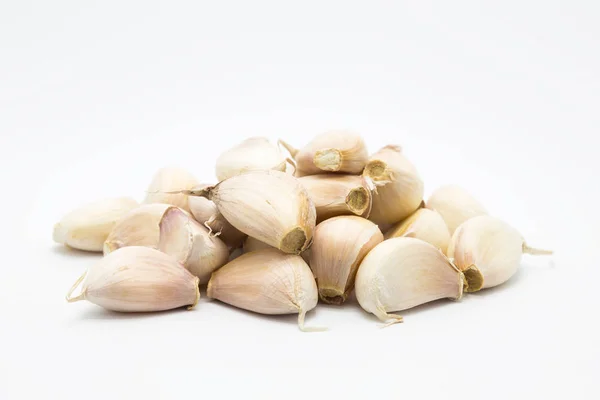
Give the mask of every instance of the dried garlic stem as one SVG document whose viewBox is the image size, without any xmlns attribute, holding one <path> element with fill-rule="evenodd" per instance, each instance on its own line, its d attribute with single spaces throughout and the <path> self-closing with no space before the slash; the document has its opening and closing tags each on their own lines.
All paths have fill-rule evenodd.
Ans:
<svg viewBox="0 0 600 400">
<path fill-rule="evenodd" d="M 523 250 L 522 250 L 524 254 L 537 255 L 552 255 L 554 251 L 550 250 L 541 249 L 530 247 L 525 243 L 523 245 Z"/>
<path fill-rule="evenodd" d="M 77 280 L 66 295 L 66 301 L 70 303 L 82 300 L 86 299 L 85 298 L 85 291 L 82 291 L 79 295 L 75 297 L 71 297 L 72 294 L 75 290 L 82 282 L 86 276 L 87 275 L 87 271 L 85 271 Z"/>
<path fill-rule="evenodd" d="M 327 327 L 306 327 L 304 323 L 305 321 L 306 310 L 299 309 L 298 321 L 298 325 L 299 329 L 303 332 L 320 332 L 327 331 Z"/>
</svg>

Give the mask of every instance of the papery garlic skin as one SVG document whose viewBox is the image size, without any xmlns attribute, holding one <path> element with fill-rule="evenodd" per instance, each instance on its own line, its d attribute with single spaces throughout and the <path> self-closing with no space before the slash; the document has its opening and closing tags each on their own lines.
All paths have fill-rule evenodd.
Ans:
<svg viewBox="0 0 600 400">
<path fill-rule="evenodd" d="M 458 226 L 471 218 L 482 215 L 487 215 L 487 211 L 473 196 L 460 186 L 456 185 L 446 185 L 438 188 L 431 194 L 426 203 L 426 208 L 439 212 L 448 227 L 451 236 Z"/>
<path fill-rule="evenodd" d="M 444 220 L 438 212 L 429 209 L 421 208 L 416 211 L 406 219 L 392 227 L 385 235 L 386 239 L 397 237 L 411 237 L 420 239 L 431 244 L 446 254 L 447 249 L 451 236 Z"/>
<path fill-rule="evenodd" d="M 362 175 L 371 179 L 376 186 L 376 190 L 372 193 L 373 202 L 369 219 L 379 225 L 396 223 L 406 218 L 419 208 L 423 198 L 424 185 L 414 165 L 404 156 L 400 147 L 395 145 L 387 145 L 371 156 Z"/>
<path fill-rule="evenodd" d="M 356 277 L 355 290 L 357 300 L 363 309 L 375 315 L 383 321 L 402 322 L 402 317 L 388 313 L 394 311 L 402 311 L 435 300 L 445 298 L 459 300 L 463 295 L 464 276 L 439 250 L 430 244 L 418 239 L 405 237 L 386 239 L 367 254 L 359 267 Z"/>
<path fill-rule="evenodd" d="M 243 242 L 247 235 L 241 232 L 232 226 L 218 210 L 217 206 L 210 200 L 204 197 L 190 196 L 188 200 L 190 211 L 195 220 L 207 227 L 215 234 L 218 234 L 220 239 L 231 249 L 235 249 L 242 246 Z M 202 185 L 198 188 L 207 187 L 210 185 Z"/>
<path fill-rule="evenodd" d="M 353 175 L 323 174 L 311 175 L 302 177 L 298 179 L 308 192 L 309 196 L 315 205 L 317 214 L 317 223 L 332 217 L 343 215 L 355 215 L 367 217 L 371 210 L 371 190 L 364 177 Z"/>
<path fill-rule="evenodd" d="M 268 139 L 264 137 L 251 137 L 222 153 L 218 158 L 216 162 L 216 176 L 220 182 L 231 177 L 253 170 L 271 170 L 286 171 L 286 159 L 275 144 L 270 143 Z"/>
<path fill-rule="evenodd" d="M 103 250 L 105 255 L 122 247 L 131 246 L 144 246 L 153 248 L 157 248 L 159 239 L 159 223 L 167 209 L 174 206 L 167 204 L 155 203 L 157 204 L 144 204 L 132 210 L 120 218 L 106 239 L 103 246 Z"/>
<path fill-rule="evenodd" d="M 72 302 L 83 300 L 87 300 L 109 310 L 124 312 L 147 312 L 168 310 L 185 306 L 195 307 L 200 296 L 198 285 L 198 278 L 194 276 L 173 258 L 157 250 L 145 247 L 133 246 L 117 250 L 106 256 L 90 268 L 75 284 L 67 295 L 67 301 Z M 74 297 L 71 295 L 83 280 L 80 294 Z"/>
<path fill-rule="evenodd" d="M 467 270 L 473 266 L 480 271 L 483 276 L 483 282 L 475 286 L 471 284 L 467 291 L 476 291 L 482 288 L 489 288 L 502 284 L 508 280 L 515 274 L 519 267 L 525 244 L 521 234 L 513 227 L 501 220 L 490 216 L 478 216 L 470 219 L 459 226 L 454 233 L 448 249 L 448 255 L 459 269 L 463 270 L 468 279 Z"/>
<path fill-rule="evenodd" d="M 223 216 L 238 230 L 263 242 L 287 253 L 299 254 L 310 245 L 316 221 L 316 210 L 306 190 L 297 179 L 283 172 L 269 170 L 267 171 L 253 171 L 230 178 L 213 187 L 206 188 L 196 191 L 187 191 L 188 194 L 206 197 L 214 202 Z"/>
<path fill-rule="evenodd" d="M 273 249 L 274 247 L 267 244 L 259 240 L 249 236 L 245 239 L 243 246 L 244 253 L 246 253 L 259 250 L 268 249 Z"/>
<path fill-rule="evenodd" d="M 339 305 L 346 301 L 347 297 L 354 287 L 355 275 L 361 262 L 368 252 L 372 250 L 375 246 L 383 241 L 383 236 L 378 227 L 371 221 L 355 216 L 341 216 L 332 218 L 320 223 L 316 227 L 310 252 L 310 266 L 317 281 L 320 299 L 326 303 Z"/>
<path fill-rule="evenodd" d="M 361 136 L 353 132 L 341 130 L 331 130 L 318 135 L 314 138 L 303 148 L 299 150 L 280 140 L 280 142 L 290 153 L 295 160 L 297 166 L 296 171 L 296 176 L 301 176 L 318 174 L 326 172 L 336 172 L 350 174 L 360 174 L 362 171 L 368 159 L 368 153 L 366 145 Z"/>
<path fill-rule="evenodd" d="M 301 257 L 296 255 L 286 254 L 276 249 L 264 249 L 244 254 L 235 259 L 213 273 L 207 288 L 207 296 L 242 309 L 264 314 L 299 314 L 299 327 L 304 330 L 304 317 L 306 313 L 316 307 L 318 300 L 318 292 L 314 277 L 309 267 Z"/>
<path fill-rule="evenodd" d="M 113 198 L 105 199 L 84 205 L 66 214 L 59 222 L 54 225 L 53 234 L 53 240 L 58 243 L 81 250 L 98 252 L 102 252 L 104 242 L 117 222 L 122 216 L 138 206 L 137 201 L 131 198 L 125 197 Z"/>
<path fill-rule="evenodd" d="M 229 251 L 226 245 L 217 237 L 209 232 L 207 228 L 200 224 L 179 208 L 171 207 L 164 214 L 159 224 L 160 236 L 157 249 L 172 256 L 192 273 L 200 279 L 200 283 L 207 283 L 212 272 L 229 262 Z"/>
<path fill-rule="evenodd" d="M 188 212 L 190 211 L 188 203 L 188 197 L 184 194 L 175 192 L 191 189 L 199 185 L 198 180 L 189 172 L 183 168 L 175 167 L 164 167 L 156 172 L 147 190 L 147 194 L 144 203 L 147 204 L 160 203 L 174 205 Z"/>
</svg>

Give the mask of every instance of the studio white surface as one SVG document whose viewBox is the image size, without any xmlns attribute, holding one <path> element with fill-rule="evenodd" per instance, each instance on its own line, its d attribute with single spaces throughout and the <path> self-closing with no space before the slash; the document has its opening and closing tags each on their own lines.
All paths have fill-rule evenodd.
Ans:
<svg viewBox="0 0 600 400">
<path fill-rule="evenodd" d="M 196 1 L 61 1 L 5 2 L 0 3 L 0 158 L 2 165 L 2 277 L 0 281 L 0 399 L 269 398 L 524 398 L 599 398 L 596 379 L 600 370 L 600 334 L 597 321 L 598 247 L 598 133 L 600 126 L 600 6 L 595 1 L 372 1 L 368 2 Z M 328 333 L 302 333 L 295 327 L 295 317 L 263 317 L 203 299 L 195 310 L 145 315 L 114 314 L 87 303 L 67 304 L 63 297 L 74 281 L 99 255 L 69 251 L 51 242 L 52 225 L 75 206 L 104 197 L 128 195 L 140 200 L 156 168 L 173 163 L 192 170 L 204 182 L 214 181 L 214 161 L 222 151 L 249 136 L 261 135 L 303 146 L 314 134 L 332 128 L 349 128 L 364 134 L 371 152 L 388 143 L 401 144 L 424 178 L 427 195 L 441 183 L 463 184 L 495 214 L 518 228 L 533 246 L 553 248 L 554 257 L 526 257 L 518 274 L 506 285 L 465 297 L 461 302 L 441 301 L 402 313 L 406 322 L 386 329 L 354 303 L 341 308 L 322 305 L 307 315 L 307 325 L 330 327 Z"/>
</svg>

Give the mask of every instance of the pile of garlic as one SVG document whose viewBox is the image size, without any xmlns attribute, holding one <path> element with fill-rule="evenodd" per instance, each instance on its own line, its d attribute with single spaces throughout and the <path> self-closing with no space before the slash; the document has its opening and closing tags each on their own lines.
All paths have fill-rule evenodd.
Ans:
<svg viewBox="0 0 600 400">
<path fill-rule="evenodd" d="M 201 287 L 206 287 L 207 296 L 240 308 L 264 314 L 298 314 L 298 325 L 303 330 L 321 330 L 303 327 L 306 313 L 316 307 L 318 301 L 341 306 L 354 290 L 360 306 L 389 325 L 402 321 L 402 316 L 391 314 L 442 298 L 459 300 L 465 293 L 500 285 L 512 277 L 519 266 L 522 254 L 552 254 L 528 246 L 518 231 L 506 223 L 489 215 L 484 207 L 465 190 L 457 186 L 445 186 L 437 189 L 424 201 L 424 185 L 414 165 L 408 160 L 399 146 L 389 145 L 369 156 L 364 140 L 354 132 L 330 131 L 317 136 L 299 151 L 283 141 L 278 142 L 289 152 L 289 157 L 266 138 L 250 138 L 221 154 L 216 161 L 217 185 L 202 184 L 188 171 L 171 167 L 160 169 L 155 175 L 141 204 L 130 198 L 107 199 L 86 205 L 66 215 L 54 228 L 53 240 L 73 248 L 104 253 L 104 257 L 75 282 L 67 296 L 69 302 L 87 300 L 109 310 L 128 312 L 160 311 L 187 306 L 190 310 L 198 303 Z"/>
</svg>

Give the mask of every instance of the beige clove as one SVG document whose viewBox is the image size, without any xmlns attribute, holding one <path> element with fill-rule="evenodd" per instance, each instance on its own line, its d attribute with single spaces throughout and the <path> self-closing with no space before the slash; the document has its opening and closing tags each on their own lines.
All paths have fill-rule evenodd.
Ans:
<svg viewBox="0 0 600 400">
<path fill-rule="evenodd" d="M 268 138 L 262 137 L 251 137 L 231 148 L 227 150 L 218 157 L 216 164 L 216 175 L 219 181 L 221 181 L 246 172 L 256 170 L 271 170 L 286 171 L 286 159 L 277 146 L 269 142 Z"/>
<path fill-rule="evenodd" d="M 174 205 L 188 212 L 190 211 L 188 203 L 188 197 L 179 191 L 191 189 L 199 185 L 198 181 L 191 173 L 184 169 L 177 167 L 164 167 L 156 172 L 147 190 L 147 194 L 144 203 L 147 204 L 160 203 Z"/>
<path fill-rule="evenodd" d="M 301 330 L 309 331 L 318 329 L 305 328 L 304 324 L 305 314 L 317 306 L 318 292 L 314 277 L 309 267 L 303 259 L 299 256 L 284 253 L 276 249 L 263 249 L 244 254 L 235 259 L 213 273 L 207 288 L 207 296 L 242 309 L 264 314 L 289 314 L 298 313 L 298 325 Z"/>
<path fill-rule="evenodd" d="M 420 239 L 433 245 L 441 250 L 445 254 L 451 238 L 449 231 L 441 215 L 435 211 L 423 208 L 416 211 L 406 219 L 392 227 L 385 235 L 386 239 L 397 237 L 411 237 Z"/>
<path fill-rule="evenodd" d="M 395 145 L 388 145 L 372 155 L 364 170 L 363 175 L 374 182 L 376 189 L 373 193 L 373 204 L 369 219 L 379 225 L 394 224 L 406 218 L 419 208 L 423 197 L 424 185 L 416 169 L 410 161 L 404 156 L 400 147 Z"/>
<path fill-rule="evenodd" d="M 426 203 L 427 208 L 439 212 L 446 224 L 452 236 L 457 227 L 471 218 L 482 215 L 487 215 L 487 211 L 473 196 L 460 186 L 456 185 L 447 185 L 438 188 L 431 194 Z"/>
<path fill-rule="evenodd" d="M 200 296 L 198 284 L 198 278 L 194 276 L 173 258 L 157 250 L 145 247 L 132 246 L 117 250 L 106 256 L 94 265 L 76 281 L 66 297 L 68 302 L 87 300 L 109 310 L 124 312 L 146 312 L 167 310 L 187 306 L 189 310 L 196 305 Z M 81 284 L 81 290 L 79 295 L 73 297 L 73 293 Z"/>
<path fill-rule="evenodd" d="M 354 287 L 355 278 L 358 267 L 363 259 L 375 246 L 383 241 L 383 236 L 378 227 L 371 221 L 355 216 L 339 216 L 327 220 L 318 224 L 315 230 L 313 243 L 310 255 L 310 266 L 317 281 L 320 299 L 326 303 L 339 305 L 345 302 L 348 296 Z"/>
</svg>

